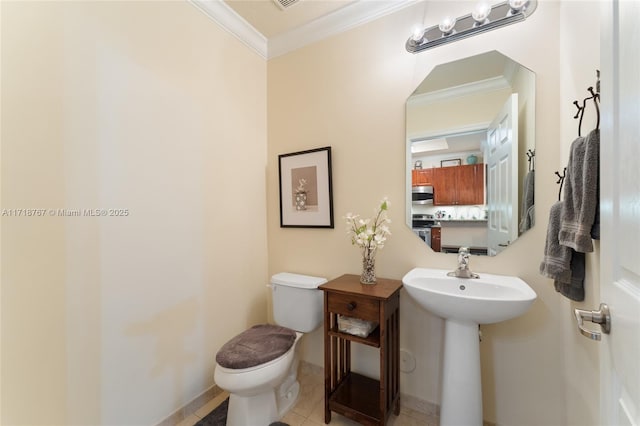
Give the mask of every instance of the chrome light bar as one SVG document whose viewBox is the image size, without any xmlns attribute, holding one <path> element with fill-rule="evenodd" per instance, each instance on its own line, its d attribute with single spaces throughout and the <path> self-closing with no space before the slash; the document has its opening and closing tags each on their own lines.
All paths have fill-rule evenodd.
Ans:
<svg viewBox="0 0 640 426">
<path fill-rule="evenodd" d="M 510 0 L 493 5 L 487 12 L 479 15 L 475 13 L 462 16 L 454 21 L 450 20 L 446 24 L 454 22 L 453 27 L 441 24 L 432 26 L 425 29 L 420 33 L 409 38 L 406 43 L 407 52 L 416 53 L 501 27 L 523 21 L 534 12 L 537 6 L 537 0 Z"/>
</svg>

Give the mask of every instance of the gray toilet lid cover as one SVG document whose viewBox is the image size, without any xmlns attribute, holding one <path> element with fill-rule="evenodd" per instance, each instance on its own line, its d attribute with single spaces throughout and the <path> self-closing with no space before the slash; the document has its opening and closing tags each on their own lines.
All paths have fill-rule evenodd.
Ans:
<svg viewBox="0 0 640 426">
<path fill-rule="evenodd" d="M 233 369 L 242 369 L 256 366 L 268 362 L 281 356 L 287 352 L 292 346 L 296 339 L 296 335 L 295 331 L 281 326 L 266 324 L 256 325 L 236 336 L 221 347 L 216 356 L 216 362 L 223 367 Z"/>
</svg>

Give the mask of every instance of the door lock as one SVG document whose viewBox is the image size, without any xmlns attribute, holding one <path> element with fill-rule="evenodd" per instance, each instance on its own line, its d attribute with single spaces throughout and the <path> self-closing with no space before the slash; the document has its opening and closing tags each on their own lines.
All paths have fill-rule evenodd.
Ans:
<svg viewBox="0 0 640 426">
<path fill-rule="evenodd" d="M 591 311 L 574 308 L 574 312 L 580 332 L 585 336 L 593 340 L 600 341 L 601 339 L 601 333 L 587 329 L 584 325 L 584 321 L 589 321 L 600 325 L 602 333 L 609 334 L 611 329 L 611 318 L 608 306 L 603 303 L 601 303 L 598 311 Z"/>
</svg>

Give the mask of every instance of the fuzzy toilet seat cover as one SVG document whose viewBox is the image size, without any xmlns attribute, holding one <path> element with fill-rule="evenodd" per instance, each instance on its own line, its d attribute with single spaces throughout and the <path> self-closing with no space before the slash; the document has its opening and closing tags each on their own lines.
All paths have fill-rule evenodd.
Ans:
<svg viewBox="0 0 640 426">
<path fill-rule="evenodd" d="M 221 347 L 216 356 L 216 362 L 223 367 L 233 369 L 241 369 L 253 367 L 268 362 L 281 356 L 287 352 L 295 342 L 296 336 L 295 331 L 281 326 L 266 324 L 256 325 L 236 336 Z"/>
</svg>

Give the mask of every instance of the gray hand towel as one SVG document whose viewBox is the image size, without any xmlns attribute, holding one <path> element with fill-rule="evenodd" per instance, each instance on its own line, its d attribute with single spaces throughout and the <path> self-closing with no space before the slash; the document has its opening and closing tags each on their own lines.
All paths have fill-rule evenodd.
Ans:
<svg viewBox="0 0 640 426">
<path fill-rule="evenodd" d="M 599 204 L 596 210 L 596 212 L 593 226 L 591 230 L 591 235 L 592 239 L 596 240 L 600 240 L 600 221 Z"/>
<path fill-rule="evenodd" d="M 599 201 L 598 197 L 599 137 L 599 130 L 595 129 L 585 138 L 578 138 L 572 144 L 565 182 L 565 201 L 562 213 L 559 237 L 560 244 L 584 253 L 593 251 L 593 245 L 591 237 L 591 233 Z"/>
<path fill-rule="evenodd" d="M 600 240 L 600 206 L 599 199 L 600 201 L 599 170 L 600 170 L 598 161 L 598 177 L 596 195 L 597 200 L 598 200 L 594 217 L 594 221 L 593 225 L 591 229 L 591 238 L 595 240 Z"/>
<path fill-rule="evenodd" d="M 543 260 L 540 265 L 540 272 L 542 275 L 564 283 L 570 282 L 571 278 L 571 249 L 565 246 L 560 245 L 558 238 L 560 228 L 561 216 L 564 202 L 560 201 L 552 206 L 550 210 L 548 227 Z"/>
<path fill-rule="evenodd" d="M 527 229 L 529 229 L 535 225 L 535 206 L 533 205 L 528 209 L 525 223 Z"/>
<path fill-rule="evenodd" d="M 572 300 L 577 301 L 584 301 L 585 255 L 560 244 L 558 238 L 558 234 L 560 227 L 560 221 L 564 203 L 560 200 L 551 207 L 545 247 L 545 252 L 543 260 L 540 265 L 540 273 L 544 276 L 554 279 L 554 286 L 557 291 Z"/>
<path fill-rule="evenodd" d="M 583 301 L 585 297 L 584 285 L 585 271 L 585 254 L 569 249 L 572 254 L 570 267 L 571 275 L 569 282 L 562 282 L 559 280 L 554 280 L 554 286 L 557 291 L 566 297 L 574 301 Z"/>
<path fill-rule="evenodd" d="M 523 183 L 523 192 L 522 203 L 521 218 L 519 226 L 519 229 L 521 233 L 529 229 L 533 226 L 532 217 L 534 201 L 535 177 L 535 172 L 530 170 L 525 177 Z"/>
</svg>

